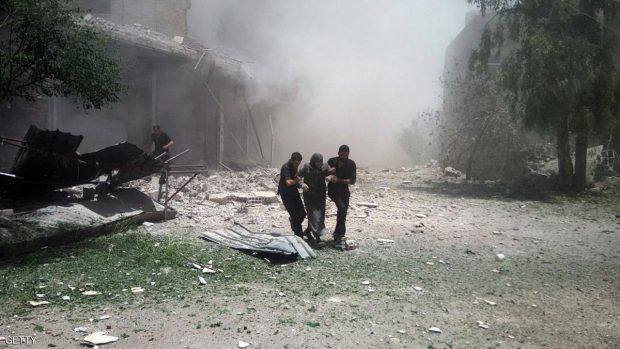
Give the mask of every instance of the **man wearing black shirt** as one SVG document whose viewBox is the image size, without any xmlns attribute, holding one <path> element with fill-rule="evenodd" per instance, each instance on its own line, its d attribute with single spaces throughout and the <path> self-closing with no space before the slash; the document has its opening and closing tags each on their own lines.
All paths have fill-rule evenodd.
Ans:
<svg viewBox="0 0 620 349">
<path fill-rule="evenodd" d="M 290 216 L 289 220 L 294 234 L 303 238 L 302 223 L 306 216 L 306 212 L 303 205 L 298 189 L 298 185 L 301 183 L 301 179 L 297 175 L 298 168 L 302 160 L 302 155 L 298 152 L 294 152 L 289 160 L 281 167 L 279 184 L 277 192 L 280 196 L 285 207 Z"/>
<path fill-rule="evenodd" d="M 157 157 L 163 153 L 166 153 L 159 160 L 165 161 L 169 159 L 169 149 L 174 143 L 168 135 L 164 132 L 162 132 L 160 125 L 153 125 L 153 133 L 151 136 L 151 142 L 155 143 L 155 148 L 152 154 L 153 157 Z"/>
<path fill-rule="evenodd" d="M 348 185 L 354 185 L 356 181 L 356 165 L 354 161 L 349 158 L 349 147 L 346 145 L 341 145 L 338 151 L 338 157 L 333 157 L 328 160 L 328 165 L 336 170 L 335 176 L 329 176 L 328 195 L 337 206 L 337 222 L 333 236 L 337 247 L 345 248 L 344 238 L 346 231 L 346 217 L 349 204 L 350 193 Z"/>
</svg>

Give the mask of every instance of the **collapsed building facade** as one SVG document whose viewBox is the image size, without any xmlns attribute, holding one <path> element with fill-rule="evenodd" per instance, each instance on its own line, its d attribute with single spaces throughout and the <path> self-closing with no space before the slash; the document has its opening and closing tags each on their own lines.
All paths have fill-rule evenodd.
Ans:
<svg viewBox="0 0 620 349">
<path fill-rule="evenodd" d="M 158 124 L 174 141 L 173 155 L 187 149 L 191 149 L 183 158 L 183 163 L 204 165 L 213 170 L 236 162 L 242 164 L 265 164 L 269 159 L 271 140 L 270 124 L 263 108 L 254 113 L 246 97 L 248 76 L 239 60 L 219 54 L 187 38 L 186 12 L 191 4 L 189 0 L 171 2 L 115 0 L 100 1 L 82 0 L 79 4 L 84 11 L 84 23 L 111 37 L 110 52 L 120 58 L 124 67 L 122 79 L 127 91 L 120 96 L 120 102 L 100 110 L 84 110 L 67 98 L 43 97 L 34 102 L 16 100 L 0 106 L 1 135 L 20 140 L 32 124 L 41 129 L 57 130 L 84 136 L 78 152 L 91 152 L 112 144 L 128 141 L 146 150 L 150 148 L 150 136 L 152 125 Z M 0 148 L 0 170 L 9 170 L 18 149 L 5 146 Z"/>
<path fill-rule="evenodd" d="M 537 169 L 533 167 L 535 163 L 542 163 L 556 157 L 555 142 L 552 137 L 526 130 L 522 123 L 512 117 L 507 104 L 502 98 L 499 89 L 490 79 L 478 78 L 470 72 L 469 62 L 472 51 L 478 47 L 484 29 L 487 25 L 493 27 L 500 17 L 491 15 L 482 16 L 477 11 L 467 14 L 465 27 L 449 45 L 446 50 L 443 79 L 444 85 L 444 98 L 441 115 L 439 140 L 441 145 L 440 154 L 442 167 L 450 166 L 466 173 L 469 178 L 483 179 L 519 179 Z M 620 151 L 620 127 L 607 134 L 594 136 L 590 141 L 590 147 L 598 146 L 603 152 L 616 166 L 620 166 L 620 159 L 614 159 L 613 149 L 617 155 Z M 515 43 L 505 42 L 501 56 L 492 56 L 488 63 L 491 73 L 501 65 L 502 59 Z M 616 60 L 620 66 L 620 50 Z"/>
<path fill-rule="evenodd" d="M 226 168 L 241 169 L 270 162 L 273 154 L 270 107 L 263 104 L 254 107 L 248 102 L 249 78 L 240 60 L 220 54 L 188 39 L 186 13 L 191 3 L 187 0 L 165 2 L 150 0 L 81 0 L 82 24 L 96 29 L 110 38 L 109 52 L 120 59 L 123 67 L 122 80 L 126 88 L 119 102 L 99 110 L 84 110 L 68 98 L 42 96 L 33 102 L 18 99 L 0 105 L 0 253 L 0 259 L 40 248 L 111 232 L 120 224 L 171 219 L 177 212 L 166 204 L 205 167 L 210 170 Z M 195 174 L 169 194 L 167 181 L 160 178 L 156 201 L 148 188 L 150 197 L 136 188 L 119 188 L 121 184 L 153 174 L 158 175 L 172 173 L 169 162 L 150 157 L 152 125 L 159 125 L 175 142 L 171 153 L 177 167 L 185 165 Z M 70 188 L 63 194 L 56 198 L 53 194 L 60 188 Z M 83 193 L 72 194 L 82 184 Z M 175 160 L 180 153 L 184 156 Z"/>
</svg>

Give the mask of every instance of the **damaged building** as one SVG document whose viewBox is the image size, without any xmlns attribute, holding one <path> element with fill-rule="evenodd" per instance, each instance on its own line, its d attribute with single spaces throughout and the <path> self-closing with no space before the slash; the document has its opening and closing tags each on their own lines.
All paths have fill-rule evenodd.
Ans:
<svg viewBox="0 0 620 349">
<path fill-rule="evenodd" d="M 124 68 L 122 79 L 127 91 L 120 96 L 120 102 L 100 110 L 84 110 L 69 99 L 57 97 L 41 97 L 35 102 L 16 100 L 0 106 L 1 135 L 5 137 L 21 140 L 31 124 L 41 129 L 57 130 L 85 136 L 77 152 L 91 152 L 113 144 L 128 141 L 144 149 L 150 149 L 151 125 L 159 124 L 174 141 L 173 155 L 187 149 L 191 149 L 182 159 L 183 163 L 204 165 L 211 169 L 249 165 L 264 164 L 270 160 L 271 130 L 265 108 L 253 112 L 247 100 L 247 82 L 249 78 L 240 60 L 220 54 L 188 39 L 186 12 L 191 4 L 189 0 L 172 2 L 115 0 L 100 1 L 82 0 L 79 5 L 83 11 L 84 25 L 91 26 L 111 37 L 110 52 L 120 58 Z M 2 146 L 0 150 L 0 169 L 6 171 L 11 167 L 17 151 L 14 147 Z"/>
<path fill-rule="evenodd" d="M 150 157 L 152 125 L 159 125 L 175 141 L 171 156 L 183 153 L 182 157 L 174 160 L 176 166 L 187 165 L 189 170 L 244 169 L 268 164 L 273 158 L 270 106 L 252 106 L 248 100 L 250 78 L 241 60 L 224 55 L 188 39 L 186 12 L 191 4 L 189 0 L 169 2 L 146 0 L 111 0 L 103 1 L 81 0 L 82 24 L 94 28 L 110 38 L 109 52 L 120 59 L 123 67 L 122 81 L 126 88 L 119 102 L 99 110 L 85 110 L 69 98 L 39 96 L 35 101 L 15 99 L 0 106 L 0 199 L 36 197 L 36 201 L 27 202 L 28 207 L 0 206 L 0 259 L 42 247 L 100 234 L 126 222 L 136 223 L 173 218 L 177 212 L 166 204 L 183 186 L 173 187 L 159 201 L 144 194 L 151 189 L 141 191 L 136 188 L 117 188 L 121 184 L 151 175 L 157 178 L 169 164 Z M 85 190 L 77 195 L 77 200 L 63 198 L 59 204 L 50 194 L 61 188 L 68 190 Z M 68 188 L 84 184 L 96 185 L 97 200 L 88 200 L 86 189 Z"/>
</svg>

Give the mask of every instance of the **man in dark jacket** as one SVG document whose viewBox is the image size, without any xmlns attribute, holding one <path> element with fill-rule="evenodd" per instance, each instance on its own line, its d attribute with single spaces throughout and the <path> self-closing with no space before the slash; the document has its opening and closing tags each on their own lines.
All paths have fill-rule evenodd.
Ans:
<svg viewBox="0 0 620 349">
<path fill-rule="evenodd" d="M 341 145 L 338 151 L 338 157 L 333 157 L 328 160 L 328 166 L 335 168 L 336 174 L 328 178 L 329 182 L 328 187 L 328 194 L 330 198 L 337 206 L 337 223 L 333 235 L 336 246 L 342 248 L 346 247 L 344 240 L 346 229 L 346 218 L 349 205 L 349 200 L 350 196 L 349 185 L 354 185 L 356 181 L 356 165 L 354 161 L 349 158 L 349 147 L 346 145 Z"/>
<path fill-rule="evenodd" d="M 159 159 L 166 162 L 169 158 L 170 147 L 175 143 L 171 139 L 166 133 L 162 131 L 160 125 L 153 125 L 153 132 L 151 136 L 151 142 L 153 142 L 155 147 L 152 156 L 156 158 L 162 154 L 165 154 Z"/>
<path fill-rule="evenodd" d="M 298 168 L 302 160 L 302 155 L 298 152 L 294 152 L 289 160 L 281 167 L 279 184 L 278 185 L 278 192 L 286 209 L 289 214 L 291 227 L 295 235 L 303 238 L 302 223 L 306 216 L 306 213 L 298 190 L 301 180 L 297 175 Z"/>
</svg>

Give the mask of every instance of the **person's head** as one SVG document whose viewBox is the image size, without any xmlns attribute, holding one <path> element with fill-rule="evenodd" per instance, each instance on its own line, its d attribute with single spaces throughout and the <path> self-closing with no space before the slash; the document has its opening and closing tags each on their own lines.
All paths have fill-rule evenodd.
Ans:
<svg viewBox="0 0 620 349">
<path fill-rule="evenodd" d="M 155 125 L 151 128 L 153 128 L 153 133 L 157 134 L 157 135 L 161 133 L 161 129 L 160 125 Z"/>
<path fill-rule="evenodd" d="M 348 145 L 341 145 L 339 148 L 338 152 L 338 156 L 340 160 L 347 160 L 349 155 L 349 149 Z"/>
<path fill-rule="evenodd" d="M 291 156 L 290 160 L 294 167 L 297 168 L 300 164 L 302 160 L 302 155 L 298 152 L 293 152 Z"/>
<path fill-rule="evenodd" d="M 314 153 L 312 156 L 310 161 L 311 165 L 312 166 L 317 169 L 319 169 L 322 167 L 323 163 L 323 158 L 322 154 L 318 153 Z"/>
</svg>

